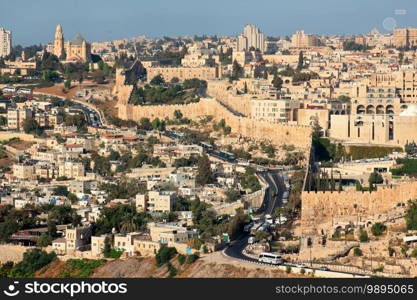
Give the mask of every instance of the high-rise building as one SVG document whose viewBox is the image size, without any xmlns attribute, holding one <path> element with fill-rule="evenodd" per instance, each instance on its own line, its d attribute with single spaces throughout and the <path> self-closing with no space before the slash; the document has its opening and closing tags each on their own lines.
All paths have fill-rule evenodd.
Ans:
<svg viewBox="0 0 417 300">
<path fill-rule="evenodd" d="M 297 31 L 292 37 L 291 41 L 292 43 L 292 47 L 301 48 L 303 48 L 316 47 L 320 45 L 320 41 L 317 36 L 313 35 L 306 34 L 304 31 Z"/>
<path fill-rule="evenodd" d="M 11 31 L 7 31 L 6 29 L 2 28 L 0 28 L 0 57 L 4 57 L 9 55 L 11 53 L 12 41 L 12 35 Z"/>
<path fill-rule="evenodd" d="M 247 51 L 254 47 L 255 50 L 259 49 L 263 53 L 266 49 L 266 42 L 265 35 L 254 25 L 245 25 L 244 29 L 243 34 L 238 36 L 237 41 L 237 51 Z"/>
</svg>

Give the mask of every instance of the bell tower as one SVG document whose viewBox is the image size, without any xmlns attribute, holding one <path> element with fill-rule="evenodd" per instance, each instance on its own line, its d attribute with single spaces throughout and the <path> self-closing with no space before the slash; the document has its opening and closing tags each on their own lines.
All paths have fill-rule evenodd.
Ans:
<svg viewBox="0 0 417 300">
<path fill-rule="evenodd" d="M 59 58 L 63 58 L 65 56 L 64 43 L 64 39 L 62 27 L 60 24 L 58 24 L 55 31 L 54 41 L 53 50 L 53 54 L 55 55 Z"/>
</svg>

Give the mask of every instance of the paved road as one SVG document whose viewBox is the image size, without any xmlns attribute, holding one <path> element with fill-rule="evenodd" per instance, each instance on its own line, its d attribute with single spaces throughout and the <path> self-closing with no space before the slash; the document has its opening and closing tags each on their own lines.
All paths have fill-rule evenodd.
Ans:
<svg viewBox="0 0 417 300">
<path fill-rule="evenodd" d="M 278 268 L 279 266 L 266 264 L 267 263 L 259 263 L 258 260 L 248 256 L 243 253 L 248 241 L 249 235 L 247 234 L 243 234 L 237 239 L 232 242 L 231 245 L 224 250 L 225 255 L 231 258 L 242 260 L 253 263 L 255 263 Z M 297 267 L 294 263 L 288 262 L 281 265 L 282 270 L 282 266 L 290 266 L 292 269 L 300 271 L 300 269 L 305 269 L 306 272 L 315 271 L 315 275 L 321 277 L 326 277 L 330 278 L 335 277 L 357 277 L 361 278 L 370 276 L 362 274 L 330 270 L 324 271 L 318 268 L 310 267 L 306 264 L 301 268 Z"/>
<path fill-rule="evenodd" d="M 266 190 L 264 200 L 262 205 L 258 212 L 259 213 L 272 215 L 276 208 L 280 207 L 283 205 L 282 201 L 282 197 L 285 190 L 284 180 L 278 171 L 274 171 L 270 170 L 265 172 L 259 172 L 258 175 L 262 177 L 269 186 Z"/>
<path fill-rule="evenodd" d="M 68 99 L 69 101 L 73 103 L 75 108 L 79 108 L 84 112 L 86 119 L 87 123 L 91 126 L 95 125 L 95 127 L 103 127 L 103 122 L 102 117 L 99 111 L 91 105 L 86 104 L 79 100 L 73 99 Z M 36 92 L 38 93 L 33 93 L 34 96 L 40 95 L 44 96 L 55 97 L 65 100 L 65 99 L 59 96 L 51 94 Z"/>
<path fill-rule="evenodd" d="M 248 241 L 249 235 L 245 234 L 244 233 L 241 237 L 236 240 L 232 241 L 231 245 L 230 246 L 226 248 L 224 253 L 228 256 L 239 259 L 241 259 L 253 262 L 257 262 L 257 260 L 247 256 L 243 254 L 243 250 L 244 250 L 246 246 Z"/>
</svg>

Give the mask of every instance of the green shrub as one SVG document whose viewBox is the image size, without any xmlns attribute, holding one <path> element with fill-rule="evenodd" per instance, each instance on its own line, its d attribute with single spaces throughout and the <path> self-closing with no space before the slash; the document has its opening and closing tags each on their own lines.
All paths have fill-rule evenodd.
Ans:
<svg viewBox="0 0 417 300">
<path fill-rule="evenodd" d="M 177 258 L 180 265 L 182 265 L 186 262 L 186 258 L 183 254 L 179 254 Z"/>
<path fill-rule="evenodd" d="M 199 259 L 199 255 L 196 253 L 194 254 L 192 254 L 187 257 L 187 263 L 190 264 L 194 263 L 195 261 Z"/>
<path fill-rule="evenodd" d="M 162 246 L 164 247 L 160 248 L 156 255 L 156 265 L 158 266 L 162 266 L 162 265 L 167 263 L 174 257 L 177 252 L 175 248 L 174 247 L 170 247 Z"/>
<path fill-rule="evenodd" d="M 349 156 L 350 156 L 355 160 L 360 159 L 377 158 L 384 157 L 396 151 L 398 152 L 402 152 L 402 149 L 398 147 L 390 147 L 368 146 L 349 146 Z"/>
<path fill-rule="evenodd" d="M 387 228 L 384 224 L 380 223 L 376 223 L 371 227 L 371 231 L 374 236 L 380 236 L 385 232 Z"/>
<path fill-rule="evenodd" d="M 362 250 L 358 247 L 355 247 L 353 252 L 354 256 L 362 256 L 363 254 Z"/>
<path fill-rule="evenodd" d="M 417 258 L 417 248 L 413 249 L 413 250 L 410 255 L 412 257 Z"/>
<path fill-rule="evenodd" d="M 339 230 L 338 232 L 337 229 L 332 236 L 333 239 L 340 239 L 341 238 L 341 234 Z"/>
<path fill-rule="evenodd" d="M 60 273 L 59 277 L 66 278 L 87 278 L 91 276 L 94 272 L 96 268 L 97 268 L 107 261 L 104 259 L 93 260 L 84 258 L 85 259 L 71 259 L 67 261 L 63 271 Z"/>
<path fill-rule="evenodd" d="M 369 240 L 368 234 L 367 231 L 361 229 L 360 231 L 360 235 L 359 238 L 360 242 L 368 242 Z"/>
<path fill-rule="evenodd" d="M 407 211 L 405 216 L 406 224 L 408 230 L 417 230 L 417 200 L 413 200 L 415 201 L 409 201 Z"/>
<path fill-rule="evenodd" d="M 300 272 L 300 274 L 304 274 L 303 275 L 306 273 L 305 269 L 301 269 Z"/>
<path fill-rule="evenodd" d="M 171 277 L 175 277 L 178 273 L 178 270 L 169 262 L 168 261 L 167 266 L 169 273 L 168 277 L 173 278 Z"/>
<path fill-rule="evenodd" d="M 9 277 L 9 274 L 13 268 L 14 264 L 12 261 L 8 261 L 3 264 L 0 265 L 0 278 L 5 278 Z"/>
<path fill-rule="evenodd" d="M 286 273 L 291 273 L 292 271 L 292 270 L 291 266 L 286 266 Z"/>
<path fill-rule="evenodd" d="M 11 271 L 11 277 L 22 278 L 33 277 L 35 272 L 47 265 L 54 260 L 56 256 L 55 252 L 51 252 L 49 253 L 36 248 L 32 249 L 26 251 L 23 256 L 23 260 L 15 265 Z"/>
<path fill-rule="evenodd" d="M 398 168 L 394 168 L 390 169 L 390 172 L 395 176 L 400 176 L 407 175 L 413 177 L 417 177 L 417 159 L 404 159 L 400 160 L 397 160 L 397 164 L 398 163 L 402 164 L 402 166 Z"/>
<path fill-rule="evenodd" d="M 110 251 L 105 254 L 105 257 L 108 258 L 116 259 L 120 258 L 120 257 L 124 251 L 122 250 L 117 250 L 113 248 Z"/>
</svg>

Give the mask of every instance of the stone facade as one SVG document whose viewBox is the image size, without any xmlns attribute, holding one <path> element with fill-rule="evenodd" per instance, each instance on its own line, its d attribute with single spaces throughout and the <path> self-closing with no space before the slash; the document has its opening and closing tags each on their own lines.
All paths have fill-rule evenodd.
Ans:
<svg viewBox="0 0 417 300">
<path fill-rule="evenodd" d="M 417 28 L 398 28 L 394 30 L 394 45 L 397 47 L 409 47 L 416 46 L 417 44 Z"/>
<path fill-rule="evenodd" d="M 394 209 L 400 203 L 406 204 L 409 200 L 417 198 L 417 182 L 412 182 L 408 183 L 404 183 L 399 186 L 388 187 L 379 186 L 377 191 L 371 192 L 345 191 L 340 193 L 338 192 L 302 192 L 302 212 L 301 217 L 303 232 L 305 234 L 319 234 L 322 228 L 321 224 L 332 222 L 332 220 L 339 221 L 343 220 L 347 222 L 351 221 L 355 223 L 358 218 L 362 219 L 372 216 L 386 213 Z"/>
<path fill-rule="evenodd" d="M 12 35 L 11 31 L 9 31 L 3 28 L 0 28 L 0 57 L 4 57 L 9 55 L 11 53 L 12 45 Z"/>
<path fill-rule="evenodd" d="M 180 110 L 185 117 L 192 119 L 198 119 L 205 116 L 211 115 L 217 120 L 225 119 L 227 125 L 232 128 L 232 133 L 245 137 L 257 139 L 268 140 L 277 145 L 291 141 L 292 144 L 304 149 L 309 149 L 311 142 L 311 126 L 303 126 L 283 124 L 272 124 L 265 122 L 260 122 L 256 120 L 236 115 L 229 110 L 216 99 L 203 99 L 199 102 L 186 105 L 169 105 L 147 106 L 119 105 L 119 118 L 127 120 L 139 120 L 144 117 L 151 119 L 158 118 L 162 119 L 167 118 L 173 118 L 175 110 Z"/>
<path fill-rule="evenodd" d="M 52 50 L 51 48 L 53 54 L 60 58 L 66 57 L 66 61 L 79 61 L 86 62 L 90 60 L 91 52 L 91 45 L 78 33 L 74 39 L 75 40 L 64 42 L 64 38 L 62 26 L 60 24 L 56 27 L 54 39 L 52 46 Z"/>
<path fill-rule="evenodd" d="M 170 82 L 173 78 L 177 78 L 182 81 L 189 79 L 197 78 L 201 80 L 211 80 L 221 78 L 221 71 L 219 67 L 212 67 L 203 66 L 199 67 L 151 67 L 147 68 L 147 78 L 150 82 L 156 75 L 161 75 L 166 82 Z"/>
</svg>

